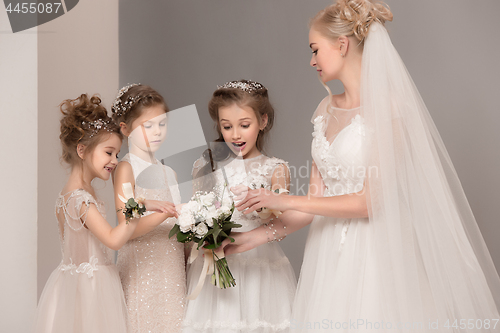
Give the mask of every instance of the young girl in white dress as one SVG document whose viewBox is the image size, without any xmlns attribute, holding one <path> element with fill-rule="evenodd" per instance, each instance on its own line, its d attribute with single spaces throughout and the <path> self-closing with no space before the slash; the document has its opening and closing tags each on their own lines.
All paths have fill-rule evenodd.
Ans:
<svg viewBox="0 0 500 333">
<path fill-rule="evenodd" d="M 236 287 L 221 289 L 210 284 L 211 277 L 207 276 L 200 294 L 194 299 L 188 301 L 184 326 L 184 332 L 211 332 L 215 333 L 236 332 L 285 332 L 289 331 L 291 308 L 296 286 L 296 280 L 291 264 L 281 249 L 272 233 L 274 229 L 272 223 L 268 225 L 269 231 L 268 243 L 242 254 L 231 255 L 227 257 L 228 265 L 236 281 Z M 228 82 L 215 91 L 209 105 L 209 112 L 216 125 L 219 136 L 215 146 L 194 164 L 193 173 L 195 188 L 210 191 L 215 187 L 220 196 L 226 184 L 225 195 L 229 195 L 229 187 L 242 184 L 256 188 L 263 187 L 274 190 L 289 190 L 290 175 L 287 163 L 281 159 L 265 156 L 262 152 L 265 134 L 271 129 L 274 119 L 274 111 L 269 101 L 267 90 L 261 83 L 243 80 Z M 263 222 L 257 213 L 245 215 L 235 210 L 231 220 L 242 225 L 237 231 L 247 231 L 261 226 Z M 188 292 L 192 293 L 198 282 L 203 264 L 203 258 L 199 256 L 188 269 Z"/>
<path fill-rule="evenodd" d="M 126 243 L 135 230 L 140 219 L 131 219 L 127 225 L 124 219 L 113 229 L 106 220 L 104 204 L 96 198 L 91 182 L 95 177 L 107 181 L 117 164 L 117 157 L 122 141 L 122 135 L 101 104 L 99 97 L 82 94 L 78 99 L 64 101 L 61 105 L 62 114 L 60 139 L 63 149 L 62 159 L 71 166 L 71 174 L 56 202 L 55 212 L 59 227 L 62 253 L 62 261 L 49 278 L 40 298 L 35 321 L 35 332 L 40 333 L 94 333 L 127 332 L 127 315 L 123 292 L 117 268 L 114 264 L 114 251 Z M 144 202 L 148 209 L 152 209 L 148 202 Z"/>
<path fill-rule="evenodd" d="M 185 303 L 185 267 L 184 244 L 168 238 L 169 231 L 175 223 L 177 215 L 175 204 L 180 204 L 180 196 L 175 173 L 171 168 L 161 163 L 153 156 L 165 139 L 167 131 L 167 114 L 168 108 L 162 96 L 149 86 L 134 84 L 121 89 L 112 108 L 114 122 L 119 125 L 123 134 L 128 138 L 129 152 L 119 163 L 114 175 L 115 203 L 120 204 L 118 196 L 121 192 L 122 184 L 130 182 L 134 188 L 135 196 L 156 201 L 161 212 L 146 213 L 130 239 L 119 252 L 117 262 L 128 308 L 131 332 L 180 332 Z M 118 213 L 118 219 L 123 221 L 123 216 Z"/>
<path fill-rule="evenodd" d="M 311 22 L 309 41 L 312 52 L 311 66 L 315 67 L 322 83 L 337 79 L 343 83 L 345 90 L 341 95 L 330 95 L 320 103 L 312 119 L 314 127 L 311 153 L 314 161 L 308 196 L 280 196 L 265 190 L 233 189 L 244 197 L 237 208 L 248 214 L 262 207 L 284 211 L 281 222 L 289 233 L 311 223 L 290 327 L 297 332 L 499 332 L 500 281 L 448 154 L 426 107 L 388 35 L 383 23 L 392 19 L 392 13 L 383 3 L 366 0 L 340 0 L 317 14 Z M 246 233 L 234 234 L 235 243 L 224 242 L 226 255 L 251 249 L 266 241 L 266 229 L 258 228 Z M 279 224 L 278 233 L 286 232 Z"/>
</svg>

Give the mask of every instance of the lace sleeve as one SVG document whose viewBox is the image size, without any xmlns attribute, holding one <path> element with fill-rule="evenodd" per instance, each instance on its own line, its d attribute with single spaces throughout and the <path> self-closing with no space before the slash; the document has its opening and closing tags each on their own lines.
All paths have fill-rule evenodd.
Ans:
<svg viewBox="0 0 500 333">
<path fill-rule="evenodd" d="M 314 119 L 319 116 L 322 115 L 324 116 L 327 112 L 328 105 L 329 101 L 329 96 L 326 96 L 319 104 L 314 113 L 311 119 L 311 123 L 314 123 Z"/>
<path fill-rule="evenodd" d="M 65 219 L 67 224 L 74 230 L 79 230 L 85 227 L 86 220 L 87 218 L 87 214 L 91 204 L 94 204 L 99 210 L 99 207 L 96 201 L 92 195 L 85 191 L 81 190 L 74 193 L 68 198 L 65 209 Z"/>
</svg>

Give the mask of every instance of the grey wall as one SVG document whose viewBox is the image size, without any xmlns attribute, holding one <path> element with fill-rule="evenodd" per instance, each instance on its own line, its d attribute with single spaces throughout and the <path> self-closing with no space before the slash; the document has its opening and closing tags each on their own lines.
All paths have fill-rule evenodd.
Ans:
<svg viewBox="0 0 500 333">
<path fill-rule="evenodd" d="M 259 81 L 267 87 L 276 110 L 276 122 L 267 145 L 267 153 L 285 159 L 297 170 L 302 166 L 302 175 L 296 174 L 292 190 L 299 194 L 304 191 L 308 181 L 306 170 L 311 164 L 310 148 L 312 127 L 309 121 L 316 106 L 326 93 L 317 80 L 315 71 L 309 66 L 310 52 L 308 45 L 308 21 L 318 11 L 332 2 L 325 0 L 261 0 L 245 1 L 227 0 L 143 1 L 121 0 L 119 10 L 120 66 L 120 85 L 135 82 L 150 84 L 165 96 L 171 109 L 193 104 L 197 106 L 206 137 L 209 141 L 216 137 L 212 122 L 208 115 L 207 103 L 216 85 L 231 80 L 245 78 Z M 500 67 L 497 59 L 500 49 L 498 41 L 500 2 L 496 0 L 421 0 L 417 1 L 387 0 L 395 16 L 394 22 L 386 24 L 395 44 L 421 92 L 447 146 L 497 268 L 500 268 L 500 229 L 498 214 L 500 179 L 497 173 L 500 157 L 497 147 L 500 143 L 498 95 Z M 307 230 L 303 230 L 288 237 L 282 244 L 296 271 L 300 269 Z M 343 92 L 339 83 L 332 83 L 334 93 Z M 176 143 L 174 138 L 166 143 Z"/>
</svg>

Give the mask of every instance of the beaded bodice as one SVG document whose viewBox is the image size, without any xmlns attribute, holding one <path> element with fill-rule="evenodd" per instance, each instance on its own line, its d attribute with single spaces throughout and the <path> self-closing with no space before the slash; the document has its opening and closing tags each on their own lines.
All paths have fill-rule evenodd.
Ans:
<svg viewBox="0 0 500 333">
<path fill-rule="evenodd" d="M 128 162 L 132 167 L 135 180 L 135 197 L 153 200 L 168 201 L 176 204 L 180 204 L 181 198 L 174 171 L 169 167 L 156 160 L 154 164 L 146 161 L 134 155 L 129 153 L 121 160 Z M 164 228 L 170 230 L 175 223 L 174 218 L 169 218 L 151 232 L 165 232 Z M 153 212 L 145 212 L 146 216 Z"/>
<path fill-rule="evenodd" d="M 175 218 L 167 218 L 164 222 L 146 234 L 128 241 L 118 253 L 117 265 L 119 269 L 128 309 L 131 332 L 158 332 L 165 333 L 181 331 L 181 325 L 184 312 L 185 296 L 185 271 L 184 244 L 177 242 L 175 238 L 168 238 L 169 231 L 175 223 Z M 133 170 L 135 182 L 135 196 L 151 200 L 168 201 L 178 205 L 181 198 L 174 171 L 170 167 L 163 165 L 157 160 L 152 164 L 134 155 L 129 153 L 121 160 L 128 162 Z M 145 215 L 155 214 L 147 211 Z"/>
</svg>

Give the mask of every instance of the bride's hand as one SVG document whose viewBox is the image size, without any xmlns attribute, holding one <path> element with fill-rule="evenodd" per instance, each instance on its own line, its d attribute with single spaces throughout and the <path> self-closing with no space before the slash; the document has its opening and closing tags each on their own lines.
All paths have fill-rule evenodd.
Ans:
<svg viewBox="0 0 500 333">
<path fill-rule="evenodd" d="M 272 210 L 283 211 L 290 209 L 290 196 L 286 195 L 281 195 L 263 188 L 253 190 L 243 185 L 239 185 L 231 188 L 231 190 L 236 196 L 235 201 L 242 200 L 234 206 L 240 211 L 247 209 L 243 214 L 248 214 L 254 211 L 259 211 L 264 207 Z"/>
<path fill-rule="evenodd" d="M 143 203 L 145 206 L 147 211 L 152 211 L 156 212 L 165 213 L 171 217 L 178 217 L 178 214 L 176 210 L 176 206 L 172 203 L 167 201 L 149 200 L 144 200 Z"/>
</svg>

